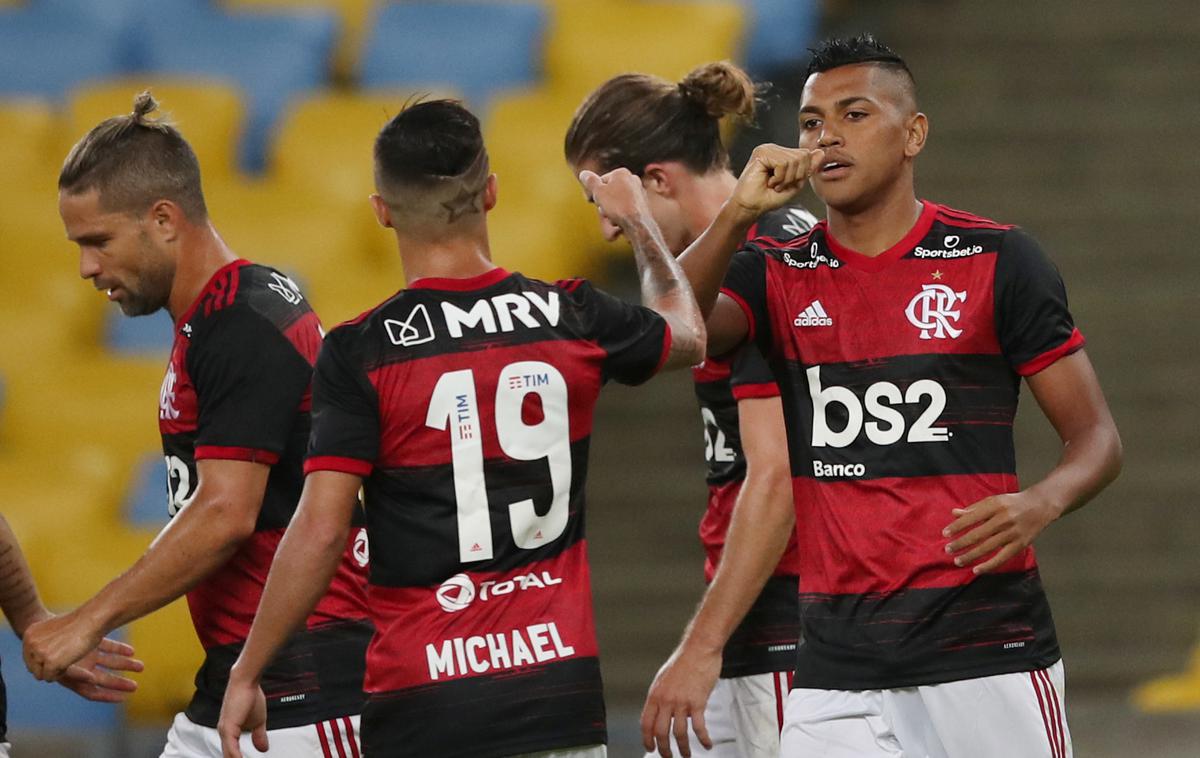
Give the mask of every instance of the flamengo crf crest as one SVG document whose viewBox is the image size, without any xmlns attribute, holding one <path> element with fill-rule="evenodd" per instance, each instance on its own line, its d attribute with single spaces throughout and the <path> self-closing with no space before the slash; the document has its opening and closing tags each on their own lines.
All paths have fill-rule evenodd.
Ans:
<svg viewBox="0 0 1200 758">
<path fill-rule="evenodd" d="M 418 304 L 405 320 L 385 319 L 384 325 L 390 340 L 396 345 L 406 347 L 418 345 L 432 341 L 434 337 L 433 327 L 425 304 Z"/>
<path fill-rule="evenodd" d="M 925 284 L 920 292 L 916 294 L 908 304 L 905 313 L 910 323 L 921 330 L 920 339 L 926 340 L 935 339 L 958 338 L 963 332 L 952 325 L 960 319 L 961 313 L 955 306 L 966 301 L 966 291 L 953 291 L 949 286 L 939 284 Z"/>
</svg>

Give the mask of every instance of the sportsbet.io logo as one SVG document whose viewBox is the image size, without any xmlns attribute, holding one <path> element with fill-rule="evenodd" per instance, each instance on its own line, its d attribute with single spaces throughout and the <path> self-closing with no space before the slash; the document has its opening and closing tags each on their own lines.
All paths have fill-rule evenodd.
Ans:
<svg viewBox="0 0 1200 758">
<path fill-rule="evenodd" d="M 466 609 L 473 601 L 476 593 L 474 585 L 468 576 L 460 573 L 451 577 L 442 583 L 436 592 L 436 599 L 443 610 L 449 613 L 459 612 Z"/>
</svg>

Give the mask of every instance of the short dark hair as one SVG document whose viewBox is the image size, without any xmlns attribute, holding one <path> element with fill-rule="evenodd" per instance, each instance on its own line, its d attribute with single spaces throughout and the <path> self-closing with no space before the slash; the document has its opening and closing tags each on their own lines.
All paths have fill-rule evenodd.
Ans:
<svg viewBox="0 0 1200 758">
<path fill-rule="evenodd" d="M 588 160 L 595 161 L 602 172 L 624 167 L 640 177 L 649 163 L 678 160 L 698 175 L 729 166 L 729 156 L 721 140 L 720 121 L 728 115 L 752 123 L 757 102 L 758 89 L 745 72 L 727 60 L 699 66 L 677 83 L 651 75 L 630 73 L 614 77 L 593 91 L 577 109 L 564 141 L 566 161 L 577 166 Z"/>
<path fill-rule="evenodd" d="M 58 186 L 60 190 L 76 196 L 93 189 L 99 190 L 102 207 L 125 212 L 142 212 L 159 199 L 168 199 L 178 204 L 190 221 L 198 223 L 208 218 L 202 190 L 199 164 L 193 150 L 177 129 L 164 119 L 149 117 L 159 106 L 148 90 L 136 95 L 132 113 L 107 119 L 90 130 L 70 151 L 60 172 Z"/>
<path fill-rule="evenodd" d="M 913 89 L 915 96 L 915 79 L 907 64 L 894 50 L 880 42 L 870 33 L 863 33 L 856 36 L 828 38 L 824 40 L 815 48 L 810 48 L 811 57 L 804 77 L 805 81 L 814 74 L 821 73 L 844 66 L 867 63 L 877 65 L 905 76 Z"/>
<path fill-rule="evenodd" d="M 440 99 L 409 104 L 378 133 L 374 147 L 377 185 L 394 188 L 410 185 L 421 185 L 433 180 L 459 176 L 472 167 L 485 150 L 479 119 L 456 100 Z"/>
</svg>

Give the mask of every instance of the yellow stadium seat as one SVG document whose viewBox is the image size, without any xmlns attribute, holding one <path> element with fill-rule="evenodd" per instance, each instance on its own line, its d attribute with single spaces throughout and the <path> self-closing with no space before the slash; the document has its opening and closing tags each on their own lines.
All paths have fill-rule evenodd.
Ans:
<svg viewBox="0 0 1200 758">
<path fill-rule="evenodd" d="M 134 648 L 136 654 L 145 664 L 145 671 L 134 677 L 139 683 L 138 691 L 126 703 L 126 713 L 132 721 L 157 725 L 171 720 L 175 714 L 184 710 L 194 691 L 194 677 L 203 659 L 203 650 L 193 628 L 186 600 L 180 599 L 130 625 L 127 639 Z"/>
<path fill-rule="evenodd" d="M 737 58 L 745 24 L 744 13 L 738 3 L 713 1 L 605 0 L 601 2 L 560 2 L 555 3 L 546 56 L 547 77 L 552 87 L 579 99 L 613 75 L 629 71 L 656 74 L 675 81 L 697 65 L 716 60 Z"/>
<path fill-rule="evenodd" d="M 391 254 L 383 254 L 389 233 L 378 227 L 365 197 L 354 204 L 306 195 L 302 186 L 295 189 L 273 182 L 249 184 L 241 183 L 214 188 L 207 195 L 215 228 L 238 255 L 250 260 L 273 266 L 296 278 L 326 327 L 355 316 L 400 287 L 394 273 L 397 266 L 394 241 Z"/>
<path fill-rule="evenodd" d="M 150 89 L 160 105 L 160 110 L 182 133 L 196 152 L 205 181 L 225 179 L 236 174 L 237 148 L 244 116 L 244 107 L 239 92 L 233 84 L 194 78 L 146 76 L 136 76 L 131 78 L 86 85 L 72 92 L 68 102 L 68 120 L 70 140 L 77 140 L 98 123 L 112 116 L 131 113 L 134 95 L 145 89 Z"/>
<path fill-rule="evenodd" d="M 0 100 L 0 159 L 0 173 L 9 191 L 22 190 L 31 185 L 46 182 L 49 187 L 55 186 L 58 170 L 63 158 L 60 149 L 62 138 L 60 131 L 61 126 L 48 102 L 26 98 L 26 100 Z"/>
<path fill-rule="evenodd" d="M 577 103 L 553 91 L 540 90 L 496 98 L 484 128 L 493 170 L 498 175 L 499 201 L 490 218 L 493 255 L 500 264 L 542 278 L 595 275 L 600 269 L 605 251 L 610 250 L 600 235 L 594 209 L 587 201 L 563 155 L 563 139 Z"/>
<path fill-rule="evenodd" d="M 378 0 L 222 0 L 223 5 L 234 10 L 267 10 L 320 9 L 330 11 L 337 15 L 339 22 L 339 38 L 334 54 L 334 74 L 343 80 L 348 80 L 356 69 L 373 9 Z"/>
</svg>

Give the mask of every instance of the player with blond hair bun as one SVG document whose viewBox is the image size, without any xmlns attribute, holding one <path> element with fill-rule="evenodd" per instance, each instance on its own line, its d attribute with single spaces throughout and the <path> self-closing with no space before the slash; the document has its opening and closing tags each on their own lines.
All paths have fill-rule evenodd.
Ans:
<svg viewBox="0 0 1200 758">
<path fill-rule="evenodd" d="M 705 579 L 712 585 L 672 659 L 683 653 L 712 678 L 695 696 L 708 701 L 683 749 L 692 755 L 734 758 L 773 758 L 778 753 L 783 706 L 790 684 L 799 627 L 796 544 L 793 532 L 792 498 L 779 393 L 761 353 L 753 345 L 735 354 L 708 357 L 692 371 L 704 429 L 709 498 L 698 530 L 706 552 Z M 565 140 L 565 156 L 574 169 L 605 171 L 624 167 L 640 177 L 651 209 L 673 254 L 678 255 L 711 224 L 737 182 L 720 131 L 722 120 L 753 121 L 757 104 L 757 87 L 736 65 L 722 61 L 699 66 L 677 83 L 645 74 L 622 74 L 602 84 L 579 106 Z M 764 214 L 745 235 L 747 239 L 764 236 L 786 240 L 807 231 L 817 220 L 803 207 L 792 204 Z M 739 568 L 721 563 L 724 549 L 750 539 L 741 549 L 770 556 L 750 579 L 763 587 L 759 593 L 728 592 Z M 621 232 L 600 210 L 599 219 L 605 239 L 615 240 Z M 667 665 L 651 689 L 651 696 L 674 678 Z M 756 534 L 738 527 L 745 522 L 767 526 Z"/>
</svg>

